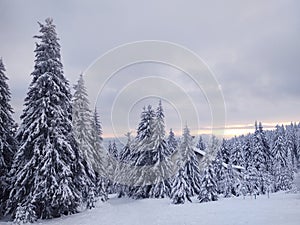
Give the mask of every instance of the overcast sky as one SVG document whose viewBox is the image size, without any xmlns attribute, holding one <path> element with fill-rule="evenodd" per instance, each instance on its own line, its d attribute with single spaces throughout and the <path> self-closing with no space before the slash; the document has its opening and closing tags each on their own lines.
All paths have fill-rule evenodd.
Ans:
<svg viewBox="0 0 300 225">
<path fill-rule="evenodd" d="M 35 41 L 32 37 L 38 33 L 39 27 L 37 22 L 51 16 L 54 20 L 62 48 L 62 58 L 66 77 L 74 84 L 81 72 L 87 72 L 95 60 L 111 49 L 130 42 L 145 40 L 160 40 L 179 44 L 195 52 L 207 65 L 214 75 L 223 93 L 226 110 L 226 125 L 235 128 L 247 128 L 256 120 L 263 121 L 265 125 L 299 120 L 300 105 L 300 0 L 260 0 L 242 1 L 238 0 L 216 1 L 143 1 L 139 0 L 123 1 L 95 0 L 91 1 L 69 0 L 60 1 L 20 0 L 0 0 L 0 54 L 5 64 L 13 97 L 12 102 L 17 120 L 23 108 L 23 102 L 31 79 L 30 74 L 33 70 Z M 129 129 L 136 129 L 142 106 L 151 103 L 157 104 L 158 97 L 162 99 L 166 112 L 167 128 L 173 127 L 179 131 L 181 123 L 187 123 L 194 129 L 205 129 L 211 126 L 211 114 L 207 94 L 193 86 L 187 75 L 175 68 L 157 63 L 143 63 L 125 68 L 117 73 L 107 84 L 102 94 L 101 101 L 96 103 L 100 113 L 104 131 L 109 137 L 112 133 L 112 119 L 114 125 L 123 119 L 123 123 L 117 129 L 116 134 L 120 135 Z M 120 94 L 120 90 L 138 79 L 154 76 L 157 82 L 143 81 L 143 87 L 131 86 L 129 96 L 136 92 L 137 98 L 128 106 L 124 106 L 123 113 L 119 110 L 112 116 L 111 111 L 112 103 Z M 147 87 L 165 84 L 158 77 L 164 78 L 168 81 L 165 89 L 169 91 L 169 96 L 175 96 L 176 101 L 168 99 L 168 95 L 163 96 L 156 92 L 156 98 L 147 98 L 141 95 L 140 88 L 145 89 L 145 82 L 149 82 Z M 86 77 L 89 83 L 92 77 Z M 99 90 L 88 90 L 93 93 Z M 196 124 L 195 117 L 199 120 Z"/>
</svg>

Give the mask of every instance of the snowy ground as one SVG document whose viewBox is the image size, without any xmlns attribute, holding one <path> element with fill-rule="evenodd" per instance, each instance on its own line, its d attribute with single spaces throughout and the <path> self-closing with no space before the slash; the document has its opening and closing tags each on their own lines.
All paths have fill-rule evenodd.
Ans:
<svg viewBox="0 0 300 225">
<path fill-rule="evenodd" d="M 86 211 L 72 216 L 46 221 L 40 221 L 36 224 L 55 225 L 142 225 L 208 225 L 238 225 L 242 224 L 257 225 L 300 225 L 300 194 L 296 194 L 276 193 L 271 195 L 269 199 L 265 196 L 259 196 L 256 200 L 250 197 L 246 197 L 246 199 L 240 198 L 221 199 L 217 202 L 201 203 L 195 202 L 182 205 L 176 205 L 170 204 L 170 199 L 147 199 L 143 200 L 119 199 L 112 197 L 108 202 L 99 204 L 95 209 Z M 0 225 L 7 225 L 11 223 L 0 222 Z"/>
<path fill-rule="evenodd" d="M 87 210 L 81 213 L 74 215 L 46 221 L 39 220 L 36 224 L 51 225 L 247 225 L 300 225 L 300 193 L 280 193 L 270 194 L 270 199 L 266 196 L 259 196 L 255 199 L 248 196 L 243 200 L 243 197 L 226 199 L 222 198 L 217 202 L 199 203 L 196 198 L 192 204 L 188 202 L 183 205 L 172 205 L 170 199 L 156 199 L 134 200 L 126 198 L 119 199 L 112 195 L 108 202 L 104 203 L 99 202 L 96 208 L 91 210 Z M 300 192 L 300 172 L 295 178 L 295 185 Z M 0 225 L 7 225 L 12 224 L 7 222 L 0 222 Z"/>
</svg>

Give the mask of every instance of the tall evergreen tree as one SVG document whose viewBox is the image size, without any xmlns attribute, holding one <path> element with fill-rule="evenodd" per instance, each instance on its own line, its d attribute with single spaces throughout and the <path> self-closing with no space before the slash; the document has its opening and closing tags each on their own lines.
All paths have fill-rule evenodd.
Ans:
<svg viewBox="0 0 300 225">
<path fill-rule="evenodd" d="M 276 129 L 275 134 L 275 138 L 272 150 L 274 161 L 279 164 L 280 167 L 285 167 L 287 164 L 287 151 L 284 139 L 284 128 L 281 126 L 277 126 Z"/>
<path fill-rule="evenodd" d="M 111 153 L 116 160 L 120 159 L 119 158 L 119 154 L 116 142 L 114 139 L 112 146 L 112 152 Z"/>
<path fill-rule="evenodd" d="M 128 162 L 130 159 L 131 154 L 132 150 L 132 146 L 133 142 L 132 144 L 133 140 L 132 142 L 131 132 L 126 133 L 125 135 L 127 139 L 127 141 L 120 153 L 119 156 L 119 161 L 124 162 Z"/>
<path fill-rule="evenodd" d="M 214 166 L 218 152 L 220 148 L 220 140 L 214 135 L 212 135 L 209 139 L 208 143 L 206 144 L 205 145 L 205 153 L 202 164 L 203 165 L 207 167 L 208 166 L 212 163 Z"/>
<path fill-rule="evenodd" d="M 229 141 L 224 139 L 223 139 L 222 143 L 220 147 L 220 154 L 222 155 L 220 155 L 222 159 L 222 163 L 223 162 L 227 164 L 229 163 L 231 151 L 231 147 Z"/>
<path fill-rule="evenodd" d="M 9 193 L 8 186 L 9 188 L 8 180 L 7 176 L 12 164 L 13 157 L 16 150 L 16 142 L 14 138 L 13 129 L 14 122 L 12 116 L 13 111 L 10 104 L 11 94 L 7 82 L 8 79 L 5 74 L 5 68 L 1 57 L 0 59 L 0 218 L 2 214 L 5 207 L 5 203 L 8 198 Z"/>
<path fill-rule="evenodd" d="M 196 147 L 197 148 L 202 151 L 205 151 L 206 147 L 206 146 L 203 140 L 202 136 L 199 136 L 199 139 L 197 144 Z"/>
<path fill-rule="evenodd" d="M 183 131 L 183 136 L 181 142 L 179 146 L 179 151 L 183 165 L 184 172 L 188 178 L 187 184 L 190 189 L 190 192 L 192 196 L 199 194 L 200 190 L 201 180 L 200 170 L 199 167 L 199 163 L 195 154 L 194 149 L 194 144 L 188 127 L 186 126 Z"/>
<path fill-rule="evenodd" d="M 116 188 L 116 178 L 118 166 L 118 151 L 115 140 L 112 141 L 114 142 L 109 141 L 108 148 L 107 156 L 108 158 L 108 165 L 107 169 L 108 175 L 108 192 L 110 193 L 114 193 L 117 191 Z"/>
<path fill-rule="evenodd" d="M 95 162 L 96 164 L 101 162 L 104 166 L 104 162 L 102 162 L 104 153 L 103 140 L 102 134 L 103 135 L 102 127 L 97 110 L 95 107 L 92 117 L 91 124 L 91 132 L 92 146 L 95 150 L 96 153 L 94 157 L 95 158 Z M 103 156 L 100 158 L 98 157 Z M 97 169 L 97 166 L 96 167 Z"/>
<path fill-rule="evenodd" d="M 252 136 L 250 134 L 246 135 L 243 139 L 242 144 L 241 148 L 242 146 L 242 150 L 245 160 L 245 168 L 247 172 L 249 166 L 253 165 L 253 154 L 252 150 L 251 145 Z"/>
<path fill-rule="evenodd" d="M 184 169 L 180 168 L 177 174 L 174 179 L 173 183 L 172 184 L 172 190 L 171 195 L 172 203 L 175 204 L 184 204 L 186 199 L 191 202 L 192 202 L 191 197 L 192 197 L 191 190 L 188 184 L 189 180 L 188 182 L 189 179 L 186 174 L 185 175 Z"/>
<path fill-rule="evenodd" d="M 244 171 L 239 172 L 233 167 L 240 166 L 243 162 L 243 158 L 241 150 L 236 148 L 242 148 L 240 142 L 236 138 L 228 140 L 223 140 L 222 144 L 218 153 L 217 154 L 214 164 L 214 168 L 216 172 L 217 190 L 219 194 L 223 194 L 225 197 L 238 196 L 242 193 L 242 189 L 245 185 L 244 180 Z"/>
<path fill-rule="evenodd" d="M 251 149 L 253 156 L 253 162 L 255 167 L 256 167 L 259 183 L 259 193 L 265 194 L 270 187 L 271 183 L 272 163 L 272 156 L 270 150 L 261 122 L 260 122 L 258 126 L 256 121 L 255 126 L 255 131 L 252 137 L 252 142 Z"/>
<path fill-rule="evenodd" d="M 276 129 L 275 134 L 275 138 L 272 150 L 273 157 L 274 161 L 274 165 L 273 170 L 275 180 L 274 181 L 275 191 L 281 190 L 285 190 L 291 188 L 292 181 L 292 177 L 290 175 L 292 172 L 291 160 L 289 160 L 289 158 L 287 144 L 285 140 L 285 134 L 284 127 L 282 126 L 277 126 Z"/>
<path fill-rule="evenodd" d="M 99 117 L 98 112 L 96 107 L 95 107 L 93 115 L 92 122 L 91 127 L 92 125 L 92 131 L 95 131 L 95 137 L 97 137 L 96 140 L 100 140 L 99 141 L 95 141 L 97 144 L 100 141 L 100 144 L 102 144 L 103 140 L 102 134 L 103 135 L 102 127 Z"/>
<path fill-rule="evenodd" d="M 145 106 L 141 115 L 141 120 L 138 126 L 137 133 L 133 149 L 131 155 L 130 159 L 133 168 L 130 177 L 133 186 L 130 191 L 129 195 L 134 198 L 138 199 L 143 198 L 149 198 L 150 194 L 150 190 L 152 185 L 154 181 L 155 176 L 152 172 L 151 168 L 154 164 L 154 158 L 151 151 L 153 131 L 155 115 L 155 113 L 150 105 L 146 109 Z"/>
<path fill-rule="evenodd" d="M 165 135 L 164 115 L 161 101 L 155 113 L 151 106 L 149 106 L 143 110 L 141 117 L 141 121 L 138 127 L 137 134 L 133 147 L 130 159 L 132 163 L 132 168 L 134 168 L 131 173 L 131 181 L 134 187 L 130 191 L 129 195 L 135 198 L 150 198 L 148 197 L 161 198 L 165 197 L 169 195 L 170 185 L 170 180 L 172 165 L 169 159 L 170 154 L 166 140 Z"/>
<path fill-rule="evenodd" d="M 224 190 L 221 183 L 224 171 L 223 164 L 223 159 L 220 148 L 217 151 L 213 166 L 214 167 L 215 175 L 216 175 L 217 189 L 218 194 L 222 194 Z"/>
<path fill-rule="evenodd" d="M 108 146 L 108 152 L 109 156 L 114 157 L 112 158 L 117 159 L 119 158 L 118 155 L 118 151 L 117 146 L 115 140 L 111 141 L 109 141 Z"/>
<path fill-rule="evenodd" d="M 91 123 L 92 118 L 91 113 L 89 106 L 88 94 L 84 83 L 83 75 L 81 74 L 77 82 L 74 86 L 74 92 L 72 100 L 73 113 L 72 117 L 72 121 L 74 133 L 75 138 L 78 143 L 78 148 L 83 154 L 90 167 L 90 171 L 89 172 L 93 178 L 95 176 L 94 174 L 93 168 L 96 168 L 95 156 L 96 154 L 92 144 L 93 144 L 91 133 L 92 129 L 91 127 Z"/>
<path fill-rule="evenodd" d="M 168 149 L 169 151 L 168 150 L 169 155 L 172 155 L 176 150 L 178 146 L 178 142 L 172 129 L 170 129 L 169 134 L 167 140 Z"/>
<path fill-rule="evenodd" d="M 36 44 L 36 56 L 34 70 L 31 74 L 33 78 L 29 88 L 25 102 L 25 108 L 21 117 L 22 122 L 16 136 L 20 144 L 14 159 L 11 172 L 12 176 L 10 196 L 7 206 L 7 211 L 15 215 L 17 208 L 21 207 L 25 208 L 29 208 L 34 211 L 37 218 L 50 218 L 75 213 L 82 199 L 81 188 L 86 187 L 86 175 L 84 169 L 85 160 L 81 160 L 80 153 L 73 135 L 72 124 L 72 114 L 71 97 L 68 80 L 64 77 L 60 54 L 60 47 L 54 25 L 49 17 L 44 24 L 39 23 L 41 35 L 35 36 L 41 42 Z"/>
<path fill-rule="evenodd" d="M 295 125 L 292 123 L 286 127 L 286 140 L 285 140 L 287 147 L 288 155 L 291 161 L 292 166 L 295 171 L 297 170 L 297 157 L 298 159 L 297 150 L 297 137 L 296 132 L 297 134 L 297 129 Z"/>
<path fill-rule="evenodd" d="M 250 193 L 251 196 L 259 194 L 260 190 L 260 186 L 261 186 L 259 178 L 259 174 L 256 167 L 254 165 L 250 165 L 247 167 L 247 171 L 245 177 L 245 183 L 247 188 L 247 192 Z"/>
<path fill-rule="evenodd" d="M 235 193 L 234 194 L 235 179 L 233 170 L 231 162 L 229 162 L 229 163 L 222 167 L 222 174 L 220 178 L 220 186 L 219 188 L 221 189 L 224 196 L 225 197 L 232 197 Z"/>
<path fill-rule="evenodd" d="M 295 152 L 297 163 L 297 167 L 299 170 L 300 166 L 300 123 L 297 125 L 295 125 L 296 141 L 296 148 Z"/>
<path fill-rule="evenodd" d="M 204 174 L 202 178 L 202 182 L 200 192 L 198 196 L 198 199 L 200 202 L 217 201 L 218 198 L 217 193 L 217 187 L 216 178 L 213 166 L 210 163 L 209 166 L 204 170 Z"/>
<path fill-rule="evenodd" d="M 102 201 L 106 201 L 108 199 L 107 190 L 108 179 L 107 176 L 107 157 L 106 152 L 103 146 L 102 129 L 98 114 L 96 108 L 95 108 L 91 123 L 91 139 L 92 143 L 91 144 L 94 151 L 93 150 L 95 162 L 94 168 L 96 177 L 96 196 L 100 197 Z"/>
<path fill-rule="evenodd" d="M 92 120 L 91 112 L 89 108 L 89 103 L 87 91 L 84 82 L 83 75 L 81 74 L 77 82 L 74 86 L 74 94 L 72 100 L 72 105 L 73 111 L 72 120 L 74 136 L 77 142 L 78 148 L 84 157 L 85 162 L 84 164 L 85 168 L 85 172 L 87 176 L 87 190 L 83 191 L 89 208 L 93 205 L 94 200 L 91 196 L 95 196 L 95 189 L 96 179 L 95 170 L 97 166 L 95 159 L 97 154 L 96 150 L 93 146 L 92 133 L 91 135 L 92 130 L 91 126 Z"/>
<path fill-rule="evenodd" d="M 161 100 L 156 111 L 156 115 L 153 126 L 152 145 L 149 150 L 153 152 L 151 153 L 154 163 L 152 169 L 155 175 L 155 179 L 152 187 L 149 192 L 150 197 L 155 198 L 163 198 L 170 195 L 170 190 L 171 186 L 170 181 L 172 170 L 172 164 L 169 158 L 170 153 L 168 147 L 165 136 L 165 130 L 164 113 Z"/>
<path fill-rule="evenodd" d="M 116 176 L 117 190 L 119 199 L 120 198 L 126 195 L 129 191 L 128 179 L 128 173 L 129 175 L 131 170 L 130 163 L 130 159 L 132 148 L 132 142 L 131 133 L 129 132 L 125 135 L 127 139 L 127 140 L 126 144 L 124 146 L 121 151 L 119 155 L 119 163 L 117 169 Z"/>
<path fill-rule="evenodd" d="M 245 160 L 242 146 L 244 145 L 240 141 L 236 136 L 233 140 L 232 148 L 230 156 L 231 159 L 229 160 L 231 161 L 233 165 L 244 167 L 245 165 Z"/>
</svg>

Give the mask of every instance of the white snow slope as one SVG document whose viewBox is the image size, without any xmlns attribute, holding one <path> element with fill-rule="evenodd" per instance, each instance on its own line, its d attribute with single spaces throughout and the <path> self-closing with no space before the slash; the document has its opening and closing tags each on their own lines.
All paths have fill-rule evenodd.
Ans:
<svg viewBox="0 0 300 225">
<path fill-rule="evenodd" d="M 119 199 L 112 196 L 108 202 L 104 203 L 99 203 L 95 209 L 85 211 L 78 214 L 61 218 L 50 220 L 40 220 L 35 224 L 56 225 L 149 225 L 240 225 L 244 224 L 255 225 L 300 225 L 300 194 L 288 194 L 281 192 L 282 193 L 271 194 L 269 199 L 265 196 L 259 196 L 256 200 L 249 196 L 244 199 L 241 197 L 237 198 L 221 199 L 218 202 L 198 203 L 196 198 L 193 203 L 187 203 L 183 205 L 175 205 L 171 204 L 169 199 L 156 199 L 134 200 L 125 198 Z M 12 223 L 0 222 L 0 225 L 7 225 Z"/>
</svg>

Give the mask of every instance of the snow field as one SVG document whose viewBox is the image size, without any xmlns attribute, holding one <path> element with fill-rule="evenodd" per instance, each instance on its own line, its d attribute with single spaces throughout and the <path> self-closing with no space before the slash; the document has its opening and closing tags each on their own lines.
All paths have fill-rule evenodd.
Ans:
<svg viewBox="0 0 300 225">
<path fill-rule="evenodd" d="M 247 225 L 299 225 L 300 221 L 300 194 L 288 194 L 282 192 L 271 194 L 269 200 L 267 195 L 258 196 L 256 200 L 248 195 L 244 200 L 243 197 L 233 198 L 220 198 L 217 202 L 200 203 L 194 198 L 192 203 L 188 203 L 181 205 L 172 205 L 170 199 L 150 199 L 136 200 L 125 198 L 118 199 L 114 196 L 106 203 L 98 203 L 95 209 L 85 211 L 74 215 L 46 221 L 39 220 L 36 224 L 55 225 Z M 1 225 L 7 225 L 11 223 L 2 222 Z"/>
</svg>

